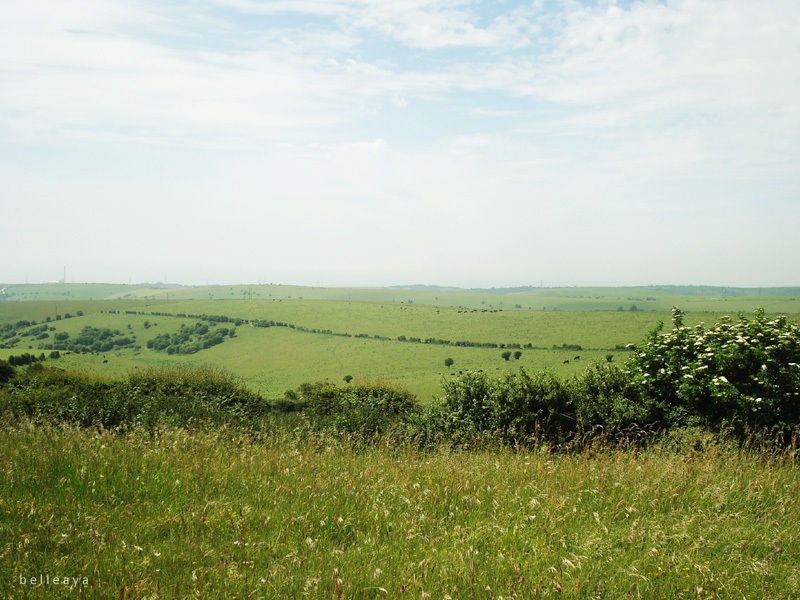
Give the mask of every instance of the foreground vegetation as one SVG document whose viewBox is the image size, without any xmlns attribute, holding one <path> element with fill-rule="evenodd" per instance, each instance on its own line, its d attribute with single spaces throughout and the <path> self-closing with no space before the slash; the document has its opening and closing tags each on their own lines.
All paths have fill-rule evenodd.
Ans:
<svg viewBox="0 0 800 600">
<path fill-rule="evenodd" d="M 176 598 L 267 598 L 290 597 L 365 598 L 396 597 L 464 598 L 611 597 L 684 598 L 796 598 L 800 590 L 800 473 L 788 457 L 751 453 L 699 433 L 683 432 L 642 451 L 563 454 L 498 448 L 466 453 L 443 449 L 419 454 L 414 448 L 378 445 L 355 451 L 345 438 L 322 434 L 301 437 L 282 430 L 256 439 L 235 429 L 193 430 L 171 427 L 119 435 L 109 431 L 18 424 L 0 434 L 0 593 L 3 597 Z M 81 578 L 77 585 L 52 584 L 53 576 Z M 50 584 L 30 585 L 30 577 L 51 576 Z"/>
</svg>

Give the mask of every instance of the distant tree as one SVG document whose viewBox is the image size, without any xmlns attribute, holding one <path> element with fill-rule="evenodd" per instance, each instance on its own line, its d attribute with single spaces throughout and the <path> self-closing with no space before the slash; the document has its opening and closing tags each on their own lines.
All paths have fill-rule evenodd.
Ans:
<svg viewBox="0 0 800 600">
<path fill-rule="evenodd" d="M 509 351 L 505 351 L 501 353 L 501 357 L 505 360 L 508 361 L 510 358 L 512 353 Z"/>
<path fill-rule="evenodd" d="M 454 364 L 454 360 L 451 358 L 449 357 L 445 359 L 444 363 L 446 367 L 449 367 L 453 365 Z"/>
<path fill-rule="evenodd" d="M 0 360 L 0 384 L 4 383 L 8 381 L 13 377 L 15 373 L 15 369 L 10 362 L 4 360 Z"/>
<path fill-rule="evenodd" d="M 514 357 L 517 361 L 518 360 L 521 358 L 522 354 L 522 352 L 518 350 L 514 352 Z"/>
<path fill-rule="evenodd" d="M 613 354 L 606 354 L 605 357 L 607 361 L 609 363 L 613 361 Z"/>
<path fill-rule="evenodd" d="M 353 380 L 353 376 L 351 375 L 347 375 L 342 379 L 346 382 L 344 383 L 349 383 Z"/>
</svg>

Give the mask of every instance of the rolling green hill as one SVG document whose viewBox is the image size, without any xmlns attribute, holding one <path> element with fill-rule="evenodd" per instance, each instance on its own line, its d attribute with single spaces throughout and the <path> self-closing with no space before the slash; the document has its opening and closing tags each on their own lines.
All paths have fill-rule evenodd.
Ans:
<svg viewBox="0 0 800 600">
<path fill-rule="evenodd" d="M 518 288 L 503 290 L 464 290 L 434 287 L 370 288 L 318 288 L 274 285 L 188 286 L 88 284 L 43 284 L 35 285 L 1 285 L 0 326 L 5 328 L 0 344 L 0 358 L 27 353 L 38 357 L 59 349 L 61 365 L 116 375 L 137 367 L 164 364 L 215 364 L 238 374 L 255 389 L 275 398 L 311 379 L 340 381 L 345 377 L 391 379 L 405 384 L 424 401 L 439 393 L 441 379 L 471 368 L 500 373 L 508 368 L 549 369 L 566 376 L 582 370 L 593 361 L 624 361 L 628 353 L 624 346 L 638 341 L 661 320 L 669 323 L 671 306 L 678 305 L 686 312 L 686 323 L 713 322 L 722 314 L 751 313 L 756 307 L 797 318 L 800 308 L 794 287 L 772 296 L 760 296 L 750 290 L 710 288 Z M 155 339 L 171 340 L 172 351 L 150 347 Z M 74 349 L 78 339 L 88 340 L 87 334 L 107 337 Z M 131 341 L 124 347 L 108 345 L 113 336 Z M 513 354 L 508 361 L 500 355 L 508 350 Z M 453 360 L 452 366 L 444 367 L 447 357 Z M 189 331 L 205 331 L 192 337 Z"/>
</svg>

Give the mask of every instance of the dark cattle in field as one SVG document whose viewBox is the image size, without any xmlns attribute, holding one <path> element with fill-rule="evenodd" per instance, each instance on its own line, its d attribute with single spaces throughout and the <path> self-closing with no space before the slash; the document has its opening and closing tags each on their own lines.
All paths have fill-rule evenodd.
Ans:
<svg viewBox="0 0 800 600">
<path fill-rule="evenodd" d="M 563 361 L 563 364 L 568 364 L 571 362 L 569 361 L 571 360 L 567 359 Z"/>
<path fill-rule="evenodd" d="M 580 356 L 578 355 L 576 356 L 575 356 L 573 360 L 580 360 Z"/>
</svg>

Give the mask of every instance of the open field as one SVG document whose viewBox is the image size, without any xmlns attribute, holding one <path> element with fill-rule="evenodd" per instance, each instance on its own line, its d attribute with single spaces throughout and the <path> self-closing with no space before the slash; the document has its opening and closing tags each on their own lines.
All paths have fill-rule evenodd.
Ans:
<svg viewBox="0 0 800 600">
<path fill-rule="evenodd" d="M 678 305 L 686 312 L 686 323 L 713 322 L 723 314 L 750 313 L 757 307 L 797 319 L 800 309 L 799 296 L 760 296 L 757 289 L 723 297 L 702 295 L 700 290 L 682 294 L 647 288 L 604 288 L 532 289 L 510 292 L 439 289 L 381 288 L 330 289 L 267 285 L 258 286 L 156 287 L 90 284 L 2 285 L 7 302 L 0 302 L 0 325 L 25 320 L 48 324 L 48 338 L 22 337 L 0 349 L 0 358 L 23 352 L 47 354 L 56 334 L 78 336 L 84 327 L 106 328 L 136 339 L 130 347 L 80 354 L 62 354 L 62 366 L 118 375 L 136 367 L 165 364 L 214 364 L 240 375 L 249 386 L 273 398 L 309 380 L 341 381 L 345 377 L 390 379 L 405 384 L 424 401 L 439 393 L 441 378 L 472 368 L 499 373 L 509 368 L 550 369 L 565 376 L 582 371 L 590 362 L 624 361 L 628 353 L 622 348 L 638 341 L 661 320 L 669 324 L 671 306 Z M 169 354 L 146 348 L 148 340 L 197 324 L 199 315 L 217 315 L 240 320 L 235 336 L 220 344 L 189 354 Z M 503 360 L 502 351 L 521 352 L 519 359 Z M 252 326 L 258 320 L 280 324 L 269 328 Z M 444 359 L 453 358 L 453 366 L 445 368 Z"/>
<path fill-rule="evenodd" d="M 338 440 L 322 437 L 303 441 L 280 432 L 256 442 L 234 431 L 163 430 L 154 435 L 143 432 L 125 436 L 68 428 L 22 427 L 0 434 L 0 594 L 5 598 L 85 597 L 90 598 L 245 598 L 382 598 L 386 597 L 441 598 L 796 598 L 800 592 L 800 514 L 798 468 L 790 460 L 747 454 L 705 438 L 676 439 L 673 449 L 568 455 L 502 450 L 467 453 L 417 453 L 410 449 L 377 447 L 356 452 Z M 76 585 L 52 582 L 54 577 L 79 579 Z"/>
</svg>

